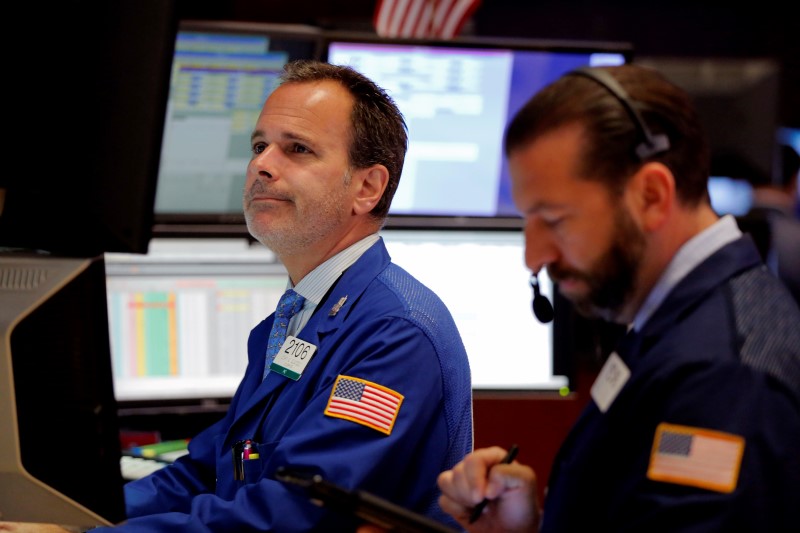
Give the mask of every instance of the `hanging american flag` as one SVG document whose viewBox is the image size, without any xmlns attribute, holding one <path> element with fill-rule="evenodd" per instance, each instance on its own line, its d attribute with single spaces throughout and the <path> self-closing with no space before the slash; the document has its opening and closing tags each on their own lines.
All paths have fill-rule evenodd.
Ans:
<svg viewBox="0 0 800 533">
<path fill-rule="evenodd" d="M 731 493 L 736 488 L 745 442 L 741 436 L 699 428 L 661 423 L 657 428 L 647 475 L 649 479 L 704 488 L 725 493 Z"/>
<path fill-rule="evenodd" d="M 361 379 L 340 375 L 334 384 L 332 393 L 325 410 L 325 414 L 333 417 L 347 419 L 372 428 L 386 434 L 391 434 L 399 409 L 404 397 L 400 394 L 392 390 L 377 384 Z"/>
<path fill-rule="evenodd" d="M 386 37 L 451 39 L 459 34 L 466 22 L 481 2 L 480 0 L 378 0 L 374 16 L 374 26 L 379 36 Z"/>
</svg>

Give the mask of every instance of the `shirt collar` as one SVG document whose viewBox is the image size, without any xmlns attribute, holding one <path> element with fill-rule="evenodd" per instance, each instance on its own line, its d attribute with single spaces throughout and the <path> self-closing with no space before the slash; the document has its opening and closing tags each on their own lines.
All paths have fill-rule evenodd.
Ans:
<svg viewBox="0 0 800 533">
<path fill-rule="evenodd" d="M 702 262 L 724 246 L 741 237 L 741 233 L 734 217 L 730 215 L 725 215 L 709 227 L 693 237 L 684 244 L 674 256 L 647 297 L 637 313 L 632 324 L 633 329 L 640 331 L 646 322 L 676 285 L 690 272 Z"/>
<path fill-rule="evenodd" d="M 378 241 L 379 237 L 376 232 L 364 238 L 338 253 L 318 266 L 303 278 L 296 286 L 292 287 L 292 283 L 290 279 L 287 288 L 292 288 L 305 298 L 307 302 L 317 306 L 333 284 L 345 270 L 354 264 L 362 254 Z"/>
</svg>

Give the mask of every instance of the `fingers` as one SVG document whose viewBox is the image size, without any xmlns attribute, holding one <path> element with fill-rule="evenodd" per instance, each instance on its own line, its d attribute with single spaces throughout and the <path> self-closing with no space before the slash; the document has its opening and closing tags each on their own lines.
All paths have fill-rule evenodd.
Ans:
<svg viewBox="0 0 800 533">
<path fill-rule="evenodd" d="M 490 470 L 485 492 L 487 498 L 494 499 L 504 493 L 515 491 L 527 491 L 536 486 L 536 477 L 534 471 L 529 467 L 515 462 L 511 464 L 499 464 L 495 466 Z"/>
<path fill-rule="evenodd" d="M 442 492 L 439 499 L 439 504 L 443 511 L 454 517 L 458 522 L 466 521 L 469 504 L 462 503 L 470 498 L 464 496 L 469 489 L 463 485 L 461 481 L 462 475 L 456 475 L 455 470 L 460 467 L 460 463 L 452 470 L 442 472 L 438 477 L 437 482 Z"/>
<path fill-rule="evenodd" d="M 448 498 L 464 506 L 473 506 L 484 499 L 489 469 L 493 466 L 501 462 L 506 452 L 500 447 L 493 447 L 477 450 L 468 455 L 451 470 L 441 473 L 438 479 L 439 487 Z"/>
<path fill-rule="evenodd" d="M 499 447 L 493 447 L 476 450 L 468 455 L 450 470 L 439 474 L 438 483 L 442 493 L 439 502 L 442 509 L 453 517 L 463 525 L 467 524 L 473 508 L 485 497 L 490 497 L 487 493 L 490 481 L 490 471 L 500 463 L 506 455 L 506 450 Z M 501 486 L 492 486 L 492 497 L 496 497 Z"/>
<path fill-rule="evenodd" d="M 514 462 L 510 464 L 501 464 L 507 452 L 498 447 L 477 450 L 467 456 L 451 470 L 444 472 L 439 476 L 438 481 L 442 494 L 439 501 L 441 508 L 465 527 L 469 525 L 469 518 L 472 510 L 484 497 L 491 501 L 470 531 L 492 531 L 496 530 L 519 531 L 535 531 L 538 520 L 538 508 L 535 473 L 530 467 Z"/>
</svg>

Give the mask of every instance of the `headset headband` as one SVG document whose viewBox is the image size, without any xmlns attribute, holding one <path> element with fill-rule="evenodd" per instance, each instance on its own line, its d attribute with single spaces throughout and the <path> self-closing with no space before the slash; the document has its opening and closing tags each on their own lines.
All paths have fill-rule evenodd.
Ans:
<svg viewBox="0 0 800 533">
<path fill-rule="evenodd" d="M 603 87 L 615 97 L 624 107 L 635 126 L 642 140 L 636 147 L 635 151 L 639 160 L 643 161 L 653 156 L 667 151 L 670 147 L 669 138 L 664 134 L 655 135 L 650 131 L 628 94 L 619 82 L 607 71 L 585 67 L 570 71 L 566 75 L 581 76 L 592 80 Z"/>
</svg>

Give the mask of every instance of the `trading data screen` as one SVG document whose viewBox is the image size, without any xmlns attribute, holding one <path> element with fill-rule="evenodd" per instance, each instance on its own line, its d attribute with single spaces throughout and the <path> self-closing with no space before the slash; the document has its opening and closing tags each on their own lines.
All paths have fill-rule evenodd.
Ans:
<svg viewBox="0 0 800 533">
<path fill-rule="evenodd" d="M 269 36 L 182 31 L 178 35 L 173 65 L 155 208 L 156 213 L 185 214 L 189 213 L 240 214 L 246 167 L 250 158 L 250 137 L 264 102 L 276 85 L 278 77 L 289 57 L 285 51 L 269 51 Z"/>
<path fill-rule="evenodd" d="M 393 98 L 406 119 L 409 132 L 409 145 L 402 176 L 390 213 L 396 215 L 486 217 L 517 216 L 510 194 L 510 181 L 502 147 L 505 128 L 513 116 L 536 91 L 568 70 L 588 65 L 622 64 L 626 60 L 624 54 L 581 50 L 538 50 L 365 42 L 333 41 L 326 46 L 329 63 L 349 65 L 371 78 Z"/>
<path fill-rule="evenodd" d="M 247 362 L 247 340 L 250 330 L 273 311 L 286 288 L 287 276 L 270 252 L 259 245 L 250 246 L 245 240 L 165 240 L 153 240 L 148 255 L 106 254 L 108 310 L 115 392 L 119 401 L 218 398 L 231 398 L 243 375 Z"/>
</svg>

